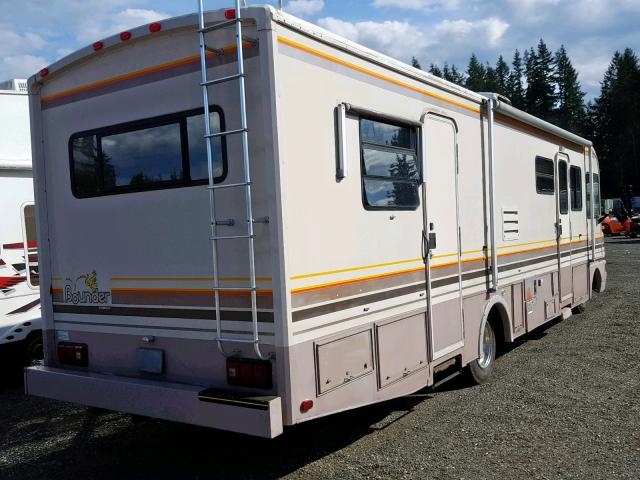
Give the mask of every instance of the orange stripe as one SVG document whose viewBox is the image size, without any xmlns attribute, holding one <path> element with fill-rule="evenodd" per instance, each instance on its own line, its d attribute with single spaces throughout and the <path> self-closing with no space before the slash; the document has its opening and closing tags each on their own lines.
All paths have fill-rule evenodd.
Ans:
<svg viewBox="0 0 640 480">
<path fill-rule="evenodd" d="M 200 55 L 194 55 L 151 67 L 120 75 L 107 79 L 62 91 L 57 93 L 42 97 L 42 103 L 46 103 L 73 95 L 102 88 L 128 80 L 178 67 L 184 65 L 200 61 Z M 225 54 L 235 52 L 237 49 L 235 45 L 230 45 L 221 49 Z M 207 52 L 206 57 L 212 57 L 218 55 L 212 52 Z M 247 42 L 244 43 L 245 48 L 251 45 Z"/>
<path fill-rule="evenodd" d="M 448 98 L 443 96 L 412 85 L 381 74 L 327 54 L 323 52 L 294 41 L 280 36 L 278 38 L 279 42 L 310 54 L 351 69 L 374 77 L 384 81 L 404 88 L 448 103 L 476 113 L 480 113 L 480 109 Z"/>
<path fill-rule="evenodd" d="M 420 268 L 398 271 L 382 274 L 356 278 L 352 279 L 298 288 L 291 290 L 291 294 L 296 294 L 337 286 L 339 286 L 395 276 L 399 276 L 424 270 L 424 266 Z M 498 257 L 508 256 L 518 254 L 539 251 L 553 248 L 557 248 L 557 244 L 548 246 L 540 247 L 499 254 Z M 431 270 L 443 268 L 449 266 L 455 265 L 459 262 L 455 261 L 431 266 Z M 485 261 L 489 257 L 476 257 L 476 258 L 461 260 L 461 263 L 469 263 L 481 261 Z M 568 242 L 560 245 L 562 246 L 571 245 L 581 243 L 586 243 L 586 240 L 578 240 L 580 241 Z"/>
<path fill-rule="evenodd" d="M 112 293 L 137 294 L 175 294 L 179 295 L 186 294 L 192 294 L 211 295 L 215 292 L 211 289 L 138 289 L 119 288 L 115 289 L 111 289 Z M 246 296 L 250 295 L 250 291 L 226 291 L 218 292 L 222 295 L 231 296 L 237 295 L 242 296 Z M 261 296 L 268 295 L 272 295 L 272 290 L 259 290 L 255 293 Z"/>
</svg>

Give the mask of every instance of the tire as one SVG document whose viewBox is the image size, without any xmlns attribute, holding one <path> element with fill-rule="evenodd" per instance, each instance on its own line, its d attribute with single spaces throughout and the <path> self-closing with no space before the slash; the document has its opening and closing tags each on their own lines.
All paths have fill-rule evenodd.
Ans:
<svg viewBox="0 0 640 480">
<path fill-rule="evenodd" d="M 42 334 L 36 334 L 26 339 L 23 357 L 23 362 L 25 367 L 42 365 L 44 357 Z"/>
<path fill-rule="evenodd" d="M 466 373 L 469 380 L 474 384 L 479 385 L 488 382 L 493 370 L 497 349 L 497 343 L 494 330 L 489 321 L 486 321 L 482 339 L 483 348 L 480 357 L 472 362 L 467 366 Z"/>
</svg>

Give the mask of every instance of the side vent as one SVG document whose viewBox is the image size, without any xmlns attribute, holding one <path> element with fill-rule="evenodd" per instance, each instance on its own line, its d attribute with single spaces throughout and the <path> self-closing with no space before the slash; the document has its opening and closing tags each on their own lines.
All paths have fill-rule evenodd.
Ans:
<svg viewBox="0 0 640 480">
<path fill-rule="evenodd" d="M 517 208 L 502 208 L 503 230 L 503 241 L 513 241 L 519 239 L 519 214 Z"/>
</svg>

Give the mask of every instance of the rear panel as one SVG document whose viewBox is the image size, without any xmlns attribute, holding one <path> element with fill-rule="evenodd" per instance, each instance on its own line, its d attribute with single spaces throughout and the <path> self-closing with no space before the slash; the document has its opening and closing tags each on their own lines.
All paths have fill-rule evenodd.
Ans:
<svg viewBox="0 0 640 480">
<path fill-rule="evenodd" d="M 48 319 L 49 366 L 60 366 L 56 353 L 56 342 L 68 341 L 88 344 L 88 370 L 131 376 L 150 376 L 163 380 L 226 387 L 224 360 L 216 347 L 209 204 L 204 153 L 201 77 L 196 18 L 191 22 L 179 19 L 184 26 L 138 37 L 106 49 L 51 75 L 40 90 L 44 169 L 38 176 L 45 179 L 52 295 L 52 319 Z M 266 220 L 255 225 L 260 335 L 268 354 L 277 343 L 274 325 L 274 272 L 278 272 L 277 247 L 273 241 L 277 220 L 274 205 L 274 183 L 270 133 L 263 128 L 269 105 L 268 82 L 263 81 L 265 64 L 255 22 L 245 24 L 245 37 L 257 41 L 245 44 L 250 155 L 253 178 L 254 217 Z M 247 287 L 249 270 L 246 241 L 223 242 L 219 247 L 221 285 L 227 287 Z M 240 188 L 216 190 L 217 218 L 233 225 L 218 226 L 218 235 L 240 235 L 246 232 L 244 193 Z M 221 295 L 223 334 L 241 337 L 251 331 L 250 296 L 244 292 L 228 292 Z M 210 103 L 214 108 L 213 123 L 221 129 L 239 129 L 238 83 L 230 82 L 210 88 Z M 222 77 L 237 72 L 234 31 L 229 29 L 209 34 L 207 42 L 218 51 L 208 57 L 208 78 Z M 219 184 L 241 182 L 243 177 L 240 137 L 233 136 L 215 146 Z M 161 355 L 141 352 L 141 348 L 161 351 Z"/>
</svg>

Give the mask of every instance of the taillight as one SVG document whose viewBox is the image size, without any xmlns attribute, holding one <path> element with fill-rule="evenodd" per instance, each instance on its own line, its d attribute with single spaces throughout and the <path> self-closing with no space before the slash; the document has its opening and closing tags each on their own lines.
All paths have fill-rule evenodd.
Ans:
<svg viewBox="0 0 640 480">
<path fill-rule="evenodd" d="M 60 342 L 58 345 L 58 359 L 61 364 L 85 367 L 88 365 L 88 347 L 86 344 L 67 342 Z"/>
<path fill-rule="evenodd" d="M 301 412 L 306 412 L 313 408 L 314 403 L 313 400 L 308 399 L 303 401 L 302 400 L 300 407 Z"/>
<path fill-rule="evenodd" d="M 225 9 L 224 15 L 226 19 L 231 20 L 235 18 L 236 16 L 236 10 L 234 9 L 227 9 L 226 11 Z"/>
<path fill-rule="evenodd" d="M 272 369 L 271 362 L 250 359 L 230 358 L 227 361 L 227 382 L 229 385 L 264 389 L 271 389 L 273 384 L 272 381 Z"/>
</svg>

